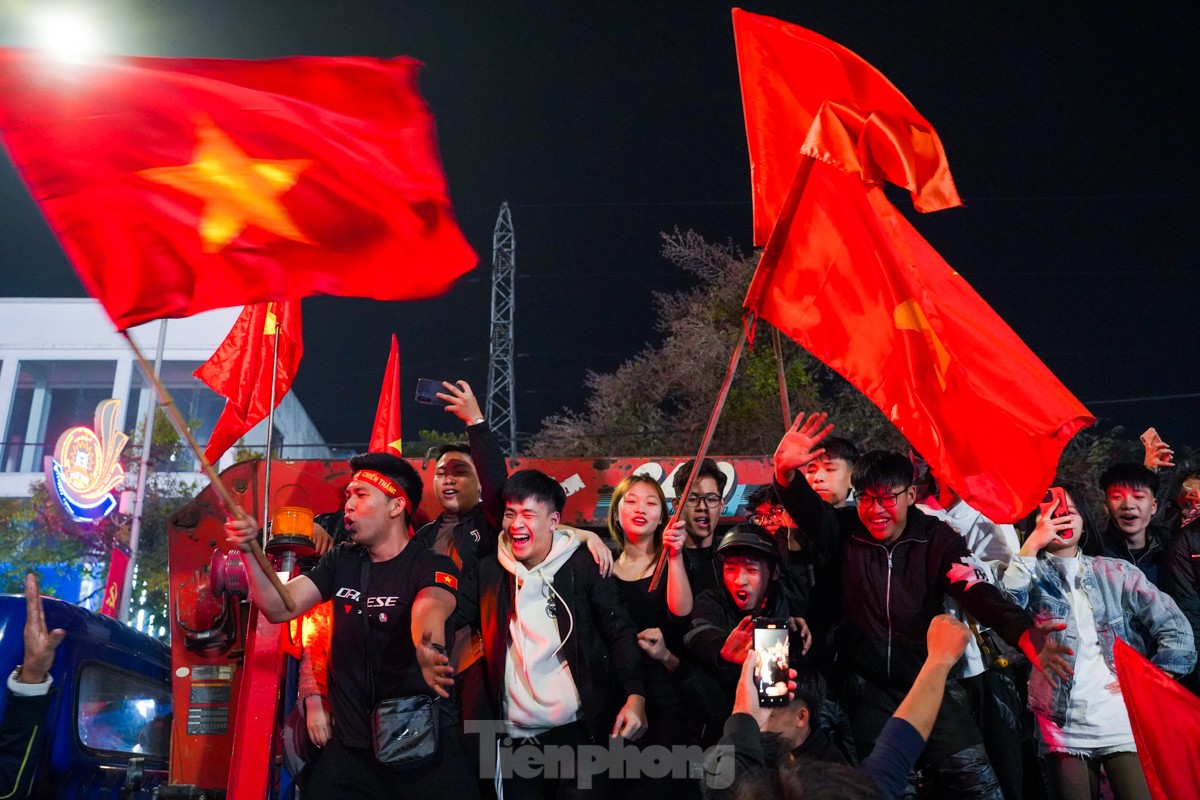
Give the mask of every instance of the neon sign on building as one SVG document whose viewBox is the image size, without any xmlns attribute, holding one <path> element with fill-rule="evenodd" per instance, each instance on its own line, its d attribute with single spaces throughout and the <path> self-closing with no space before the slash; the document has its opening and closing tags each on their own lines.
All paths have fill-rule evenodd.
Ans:
<svg viewBox="0 0 1200 800">
<path fill-rule="evenodd" d="M 98 405 L 94 416 L 94 429 L 79 426 L 68 429 L 58 439 L 53 455 L 45 458 L 46 482 L 67 513 L 76 521 L 94 523 L 113 512 L 118 504 L 112 490 L 124 485 L 125 473 L 119 461 L 120 454 L 129 437 L 118 428 L 117 422 L 121 401 L 109 398 Z"/>
</svg>

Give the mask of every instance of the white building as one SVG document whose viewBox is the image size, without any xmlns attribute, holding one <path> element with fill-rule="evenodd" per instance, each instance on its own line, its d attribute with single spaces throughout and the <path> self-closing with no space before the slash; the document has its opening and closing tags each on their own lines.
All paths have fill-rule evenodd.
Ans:
<svg viewBox="0 0 1200 800">
<path fill-rule="evenodd" d="M 122 400 L 120 427 L 133 438 L 156 398 L 141 374 L 128 343 L 119 335 L 99 304 L 91 299 L 21 299 L 0 299 L 0 497 L 28 497 L 30 484 L 43 478 L 43 455 L 51 454 L 61 432 L 77 424 L 91 427 L 97 403 L 110 397 Z M 228 333 L 241 308 L 213 310 L 190 318 L 168 321 L 161 376 L 185 419 L 200 421 L 195 438 L 205 445 L 226 401 L 191 375 L 210 356 Z M 289 392 L 276 412 L 274 444 L 286 458 L 327 458 L 332 454 L 293 392 Z M 161 322 L 152 322 L 131 330 L 131 335 L 148 359 L 154 361 Z M 206 483 L 202 475 L 186 475 L 199 469 L 192 455 L 180 447 L 173 465 L 157 464 L 156 469 L 186 473 L 182 477 Z M 267 441 L 265 420 L 244 437 L 245 446 L 262 449 Z M 218 469 L 232 463 L 233 451 L 224 456 Z"/>
</svg>

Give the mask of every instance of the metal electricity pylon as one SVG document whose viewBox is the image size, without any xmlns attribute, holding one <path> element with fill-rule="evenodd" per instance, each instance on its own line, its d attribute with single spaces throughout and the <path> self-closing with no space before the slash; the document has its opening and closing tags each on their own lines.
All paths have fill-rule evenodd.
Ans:
<svg viewBox="0 0 1200 800">
<path fill-rule="evenodd" d="M 491 309 L 490 348 L 486 416 L 491 430 L 503 446 L 507 437 L 506 454 L 513 455 L 516 450 L 516 425 L 513 324 L 515 303 L 515 236 L 508 203 L 502 202 L 494 231 Z"/>
</svg>

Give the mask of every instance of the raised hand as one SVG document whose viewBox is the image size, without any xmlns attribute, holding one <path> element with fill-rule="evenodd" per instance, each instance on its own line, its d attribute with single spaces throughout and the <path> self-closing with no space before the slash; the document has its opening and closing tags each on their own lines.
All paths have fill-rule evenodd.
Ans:
<svg viewBox="0 0 1200 800">
<path fill-rule="evenodd" d="M 48 631 L 45 622 L 43 605 L 36 575 L 29 573 L 25 578 L 26 621 L 24 629 L 24 657 L 19 682 L 34 684 L 43 682 L 53 663 L 56 649 L 66 636 L 65 630 L 59 629 Z"/>
<path fill-rule="evenodd" d="M 954 665 L 961 658 L 971 638 L 971 632 L 967 625 L 948 614 L 940 614 L 933 619 L 927 633 L 928 658 L 932 661 L 939 662 L 949 667 Z"/>
<path fill-rule="evenodd" d="M 1076 527 L 1082 525 L 1082 519 L 1077 512 L 1062 516 L 1054 517 L 1055 512 L 1059 505 L 1059 501 L 1056 497 L 1041 515 L 1034 529 L 1023 544 L 1019 552 L 1023 556 L 1034 556 L 1049 544 L 1056 542 L 1062 543 L 1072 538 Z"/>
<path fill-rule="evenodd" d="M 1174 467 L 1173 451 L 1167 443 L 1162 440 L 1154 428 L 1150 428 L 1140 436 L 1144 447 L 1144 466 L 1152 471 L 1156 472 L 1160 469 Z"/>
<path fill-rule="evenodd" d="M 477 400 L 469 384 L 464 380 L 459 380 L 453 383 L 444 381 L 442 385 L 446 391 L 436 394 L 436 397 L 446 402 L 445 411 L 453 414 L 467 425 L 471 425 L 483 416 Z"/>
<path fill-rule="evenodd" d="M 828 416 L 824 413 L 813 413 L 806 417 L 802 411 L 781 440 L 774 455 L 776 481 L 783 486 L 790 485 L 796 470 L 806 465 L 821 455 L 825 450 L 816 447 L 834 428 L 832 423 L 826 424 Z"/>
</svg>

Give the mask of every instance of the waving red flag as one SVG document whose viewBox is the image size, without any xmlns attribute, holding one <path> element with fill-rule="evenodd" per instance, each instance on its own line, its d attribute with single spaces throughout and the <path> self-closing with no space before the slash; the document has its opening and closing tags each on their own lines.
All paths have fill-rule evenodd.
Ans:
<svg viewBox="0 0 1200 800">
<path fill-rule="evenodd" d="M 909 189 L 918 210 L 931 211 L 961 205 L 938 134 L 893 84 L 871 65 L 846 48 L 808 29 L 734 8 L 733 20 L 751 164 L 754 205 L 754 244 L 766 244 L 803 156 L 834 164 L 872 184 L 884 180 Z"/>
<path fill-rule="evenodd" d="M 389 452 L 397 456 L 402 455 L 402 447 L 399 362 L 397 337 L 393 334 L 391 340 L 391 346 L 369 446 L 369 452 Z"/>
<path fill-rule="evenodd" d="M 298 58 L 258 61 L 126 58 L 85 65 L 54 64 L 27 51 L 0 51 L 0 132 L 13 160 L 64 247 L 88 292 L 99 300 L 120 330 L 160 317 L 183 317 L 213 308 L 322 294 L 397 300 L 438 296 L 478 261 L 454 221 L 436 145 L 433 119 L 417 90 L 418 63 L 410 59 Z"/>
<path fill-rule="evenodd" d="M 910 164 L 912 153 L 925 154 L 902 174 L 919 176 L 910 187 L 918 198 L 925 186 L 944 199 L 954 189 L 936 135 L 916 113 L 895 107 L 904 98 L 880 75 L 855 56 L 855 80 L 834 86 L 844 119 L 887 119 L 875 128 L 828 125 L 818 114 L 803 140 L 828 157 L 800 156 L 784 197 L 762 197 L 764 207 L 777 216 L 744 307 L 770 322 L 846 378 L 873 401 L 927 460 L 941 480 L 987 517 L 998 522 L 1014 521 L 1036 505 L 1052 480 L 1063 448 L 1077 431 L 1095 420 L 1003 321 L 889 203 L 874 175 L 893 176 L 892 165 Z M 788 81 L 803 73 L 805 57 L 814 60 L 813 76 L 835 72 L 826 61 L 838 54 L 829 48 L 798 48 L 790 54 Z M 759 49 L 742 50 L 745 37 L 739 36 L 739 62 L 752 65 L 753 81 L 743 74 L 743 87 L 786 80 L 784 75 L 768 78 L 770 64 L 754 62 Z M 747 125 L 770 126 L 776 117 L 749 111 L 760 95 L 754 89 L 745 97 Z M 875 137 L 877 131 L 905 129 L 886 120 L 907 120 L 909 138 Z M 770 140 L 771 136 L 751 127 L 750 142 Z M 806 86 L 804 97 L 819 99 L 821 86 Z M 847 168 L 846 153 L 858 158 L 854 169 Z M 871 105 L 878 97 L 885 106 L 882 111 Z M 847 87 L 858 95 L 840 94 Z"/>
<path fill-rule="evenodd" d="M 1119 638 L 1114 645 L 1116 672 L 1133 730 L 1139 758 L 1152 795 L 1158 800 L 1172 800 L 1196 796 L 1200 780 L 1200 700 Z"/>
<path fill-rule="evenodd" d="M 211 357 L 195 371 L 194 375 L 219 394 L 227 398 L 227 403 L 210 436 L 204 456 L 213 464 L 241 437 L 269 415 L 271 408 L 271 385 L 274 377 L 276 408 L 291 388 L 303 353 L 300 301 L 261 303 L 246 307 L 236 320 L 230 332 Z M 276 339 L 278 343 L 277 366 L 275 355 Z"/>
</svg>

